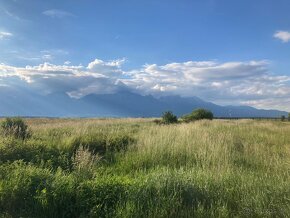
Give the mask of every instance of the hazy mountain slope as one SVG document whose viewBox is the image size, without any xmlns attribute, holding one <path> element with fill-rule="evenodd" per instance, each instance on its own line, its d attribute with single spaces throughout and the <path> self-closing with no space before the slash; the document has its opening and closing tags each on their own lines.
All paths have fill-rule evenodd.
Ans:
<svg viewBox="0 0 290 218">
<path fill-rule="evenodd" d="M 221 106 L 214 104 L 210 102 L 203 101 L 203 100 L 197 97 L 193 97 L 183 98 L 179 96 L 170 96 L 166 97 L 163 97 L 159 100 L 166 104 L 168 109 L 173 111 L 177 114 L 180 115 L 188 113 L 194 109 L 199 108 L 204 108 L 208 109 L 212 111 L 216 117 L 279 117 L 282 115 L 287 115 L 287 112 L 276 110 L 262 110 L 247 106 Z"/>
<path fill-rule="evenodd" d="M 159 117 L 163 111 L 170 110 L 179 116 L 188 113 L 197 108 L 205 108 L 211 110 L 216 117 L 279 117 L 288 113 L 275 110 L 259 110 L 252 107 L 244 106 L 220 106 L 203 100 L 197 97 L 189 97 L 185 98 L 178 96 L 171 96 L 156 98 L 150 95 L 144 96 L 127 91 L 120 92 L 114 94 L 88 95 L 80 99 L 76 99 L 70 98 L 66 93 L 55 93 L 44 96 L 34 93 L 25 94 L 22 90 L 17 90 L 6 87 L 1 87 L 0 92 L 0 116 L 38 116 L 61 117 Z"/>
</svg>

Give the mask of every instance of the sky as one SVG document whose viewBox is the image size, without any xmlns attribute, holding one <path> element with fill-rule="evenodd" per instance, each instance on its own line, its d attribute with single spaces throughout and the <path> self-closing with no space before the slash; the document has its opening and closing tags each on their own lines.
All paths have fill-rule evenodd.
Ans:
<svg viewBox="0 0 290 218">
<path fill-rule="evenodd" d="M 164 96 L 169 95 L 194 96 L 223 105 L 247 105 L 259 108 L 290 111 L 290 0 L 155 0 L 13 0 L 0 0 L 0 92 L 9 86 L 13 91 L 25 85 L 27 92 L 37 92 L 43 95 L 56 92 L 64 92 L 74 99 L 90 94 L 114 93 L 124 87 L 143 95 Z"/>
</svg>

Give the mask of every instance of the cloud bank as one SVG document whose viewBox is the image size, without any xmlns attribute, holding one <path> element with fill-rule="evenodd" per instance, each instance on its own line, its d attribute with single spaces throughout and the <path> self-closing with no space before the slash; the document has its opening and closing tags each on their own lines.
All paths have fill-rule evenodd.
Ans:
<svg viewBox="0 0 290 218">
<path fill-rule="evenodd" d="M 61 65 L 55 65 L 47 63 L 36 66 L 16 67 L 2 64 L 0 67 L 0 85 L 10 85 L 9 80 L 16 79 L 21 83 L 24 83 L 30 87 L 31 91 L 36 91 L 45 94 L 59 92 L 66 93 L 73 98 L 80 98 L 89 94 L 99 94 L 114 93 L 123 90 L 130 90 L 144 95 L 151 94 L 157 97 L 169 95 L 192 96 L 197 96 L 207 100 L 222 104 L 243 104 L 263 108 L 281 109 L 290 111 L 290 77 L 283 75 L 275 75 L 269 72 L 268 61 L 230 62 L 221 63 L 212 61 L 203 61 L 197 62 L 191 61 L 179 63 L 171 63 L 164 65 L 151 64 L 129 71 L 124 71 L 122 67 L 125 61 L 124 59 L 109 61 L 105 61 L 97 59 L 85 66 L 75 66 L 68 63 Z"/>
</svg>

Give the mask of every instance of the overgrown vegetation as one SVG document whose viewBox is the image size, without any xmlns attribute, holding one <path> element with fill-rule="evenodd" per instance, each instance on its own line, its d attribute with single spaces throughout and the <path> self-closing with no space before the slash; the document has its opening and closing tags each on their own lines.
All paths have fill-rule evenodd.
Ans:
<svg viewBox="0 0 290 218">
<path fill-rule="evenodd" d="M 25 139 L 29 137 L 30 137 L 30 133 L 26 124 L 21 118 L 6 118 L 1 124 L 2 134 L 7 137 L 8 136 L 24 140 Z"/>
<path fill-rule="evenodd" d="M 29 126 L 33 134 L 29 138 L 17 137 L 5 134 L 0 139 L 0 217 L 167 217 L 290 217 L 290 211 L 290 134 L 290 122 L 241 120 L 237 121 L 217 120 L 210 121 L 204 120 L 176 125 L 156 125 L 149 119 L 50 119 L 29 119 L 24 122 Z"/>
</svg>

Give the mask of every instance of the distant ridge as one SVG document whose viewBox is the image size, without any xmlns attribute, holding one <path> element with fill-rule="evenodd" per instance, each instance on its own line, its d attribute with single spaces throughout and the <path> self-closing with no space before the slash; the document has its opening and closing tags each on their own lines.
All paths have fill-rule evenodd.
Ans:
<svg viewBox="0 0 290 218">
<path fill-rule="evenodd" d="M 209 109 L 213 112 L 215 117 L 219 117 L 252 118 L 252 117 L 275 118 L 279 117 L 283 115 L 287 116 L 288 112 L 276 110 L 262 110 L 247 106 L 220 106 L 203 100 L 197 97 L 191 97 L 169 96 L 156 98 L 151 95 L 144 96 L 128 91 L 124 91 L 113 94 L 91 94 L 78 99 L 70 98 L 66 93 L 56 93 L 44 96 L 33 93 L 26 95 L 20 93 L 14 94 L 8 90 L 0 95 L 0 116 L 15 116 L 58 117 L 159 117 L 163 112 L 168 110 L 172 111 L 179 116 L 190 112 L 194 109 L 201 108 Z"/>
</svg>

